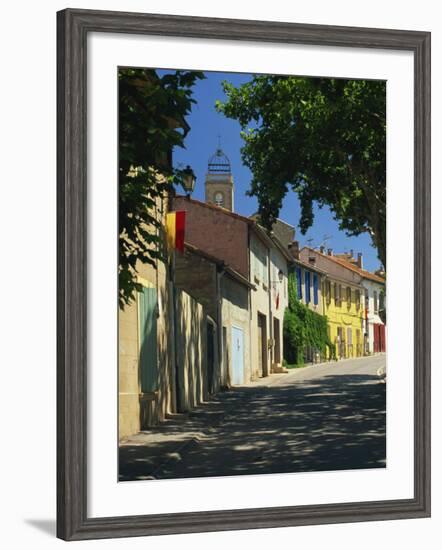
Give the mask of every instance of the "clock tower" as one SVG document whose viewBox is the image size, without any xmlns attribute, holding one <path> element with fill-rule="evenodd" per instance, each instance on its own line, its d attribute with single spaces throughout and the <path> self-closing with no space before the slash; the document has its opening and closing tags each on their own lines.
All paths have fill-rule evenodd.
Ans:
<svg viewBox="0 0 442 550">
<path fill-rule="evenodd" d="M 234 188 L 230 162 L 228 158 L 219 146 L 214 154 L 209 158 L 208 165 L 208 169 L 205 182 L 205 198 L 206 202 L 222 207 L 233 212 L 234 206 L 233 194 Z"/>
</svg>

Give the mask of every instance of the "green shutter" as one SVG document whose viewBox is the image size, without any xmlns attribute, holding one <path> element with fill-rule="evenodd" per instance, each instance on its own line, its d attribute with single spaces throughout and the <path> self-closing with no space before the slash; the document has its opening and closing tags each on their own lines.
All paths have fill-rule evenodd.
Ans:
<svg viewBox="0 0 442 550">
<path fill-rule="evenodd" d="M 157 340 L 157 292 L 155 288 L 150 288 L 144 287 L 139 294 L 139 312 L 140 334 L 140 364 L 141 390 L 143 393 L 158 390 Z"/>
</svg>

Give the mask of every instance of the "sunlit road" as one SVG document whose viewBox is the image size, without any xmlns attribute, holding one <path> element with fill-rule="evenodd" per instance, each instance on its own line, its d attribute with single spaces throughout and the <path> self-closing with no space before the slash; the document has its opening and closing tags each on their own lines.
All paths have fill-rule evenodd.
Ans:
<svg viewBox="0 0 442 550">
<path fill-rule="evenodd" d="M 385 401 L 386 385 L 380 382 L 376 373 L 378 368 L 386 364 L 384 355 L 313 366 L 292 371 L 288 374 L 275 375 L 256 384 L 221 393 L 209 403 L 199 408 L 185 420 L 169 421 L 159 427 L 132 437 L 120 449 L 120 480 L 176 478 L 265 473 L 278 473 L 385 467 L 386 454 L 385 427 Z"/>
</svg>

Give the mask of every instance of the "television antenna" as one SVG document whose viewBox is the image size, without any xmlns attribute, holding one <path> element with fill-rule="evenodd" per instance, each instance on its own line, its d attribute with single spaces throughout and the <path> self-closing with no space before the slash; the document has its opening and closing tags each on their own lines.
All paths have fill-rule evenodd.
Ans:
<svg viewBox="0 0 442 550">
<path fill-rule="evenodd" d="M 325 249 L 327 247 L 327 243 L 333 238 L 331 237 L 333 236 L 325 234 L 327 235 L 324 235 L 322 240 L 321 247 L 322 245 Z"/>
</svg>

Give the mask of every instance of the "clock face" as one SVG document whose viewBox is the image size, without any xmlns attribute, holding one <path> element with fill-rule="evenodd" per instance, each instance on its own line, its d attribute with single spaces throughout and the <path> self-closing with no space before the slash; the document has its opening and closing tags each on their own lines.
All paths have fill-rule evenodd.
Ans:
<svg viewBox="0 0 442 550">
<path fill-rule="evenodd" d="M 223 194 L 220 192 L 216 192 L 215 195 L 214 200 L 215 198 L 215 204 L 218 206 L 223 206 L 224 201 Z"/>
</svg>

